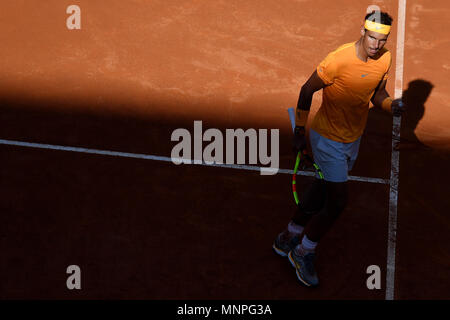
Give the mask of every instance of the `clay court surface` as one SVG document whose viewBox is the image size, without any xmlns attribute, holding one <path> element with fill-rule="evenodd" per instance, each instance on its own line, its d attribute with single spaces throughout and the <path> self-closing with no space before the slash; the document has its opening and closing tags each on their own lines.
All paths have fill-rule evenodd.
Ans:
<svg viewBox="0 0 450 320">
<path fill-rule="evenodd" d="M 318 246 L 316 263 L 321 285 L 313 290 L 301 285 L 288 261 L 274 254 L 271 248 L 275 236 L 285 227 L 295 209 L 289 173 L 264 176 L 255 171 L 193 165 L 178 165 L 168 162 L 0 144 L 0 253 L 0 299 L 364 299 L 386 299 L 388 243 L 396 243 L 394 299 L 450 299 L 450 203 L 448 182 L 450 178 L 450 40 L 447 30 L 450 13 L 449 1 L 407 0 L 402 88 L 409 110 L 402 120 L 398 189 L 396 237 L 389 239 L 390 184 L 349 181 L 350 202 L 342 216 Z M 177 127 L 193 131 L 193 120 L 202 120 L 205 128 L 280 129 L 280 168 L 293 169 L 294 157 L 291 151 L 291 130 L 287 109 L 296 105 L 300 87 L 324 57 L 341 44 L 357 40 L 367 7 L 373 4 L 390 13 L 395 22 L 387 46 L 394 54 L 387 91 L 395 95 L 398 1 L 314 0 L 215 1 L 107 0 L 3 1 L 0 7 L 0 140 L 16 141 L 169 157 L 174 144 L 170 136 Z M 371 108 L 359 155 L 351 176 L 390 179 L 392 143 L 392 116 Z M 82 290 L 66 289 L 66 267 L 77 264 L 82 270 Z M 68 30 L 66 8 L 74 3 L 81 8 L 82 30 Z M 381 290 L 368 290 L 366 268 L 378 264 L 382 274 Z M 307 176 L 297 177 L 300 190 L 313 180 Z M 315 94 L 312 111 L 319 108 L 322 94 Z"/>
</svg>

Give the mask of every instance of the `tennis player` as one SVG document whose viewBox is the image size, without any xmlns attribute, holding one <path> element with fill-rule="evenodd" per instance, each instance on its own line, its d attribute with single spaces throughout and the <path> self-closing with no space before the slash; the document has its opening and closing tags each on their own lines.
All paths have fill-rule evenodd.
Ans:
<svg viewBox="0 0 450 320">
<path fill-rule="evenodd" d="M 347 189 L 348 171 L 352 169 L 358 154 L 361 137 L 366 125 L 370 101 L 376 107 L 381 108 L 396 115 L 400 114 L 404 109 L 401 99 L 392 100 L 385 88 L 391 63 L 391 54 L 385 47 L 391 29 L 392 19 L 386 12 L 375 11 L 366 15 L 361 31 L 361 36 L 358 41 L 345 44 L 327 55 L 301 89 L 296 112 L 296 126 L 294 132 L 294 148 L 296 152 L 306 148 L 305 127 L 307 122 L 313 94 L 323 88 L 323 98 L 321 106 L 313 120 L 310 128 L 309 137 L 314 159 L 323 172 L 324 180 L 316 178 L 302 195 L 296 212 L 284 231 L 277 236 L 273 245 L 275 252 L 282 256 L 287 256 L 295 268 L 298 279 L 307 286 L 317 286 L 319 282 L 314 263 L 316 246 L 345 208 L 347 203 Z"/>
</svg>

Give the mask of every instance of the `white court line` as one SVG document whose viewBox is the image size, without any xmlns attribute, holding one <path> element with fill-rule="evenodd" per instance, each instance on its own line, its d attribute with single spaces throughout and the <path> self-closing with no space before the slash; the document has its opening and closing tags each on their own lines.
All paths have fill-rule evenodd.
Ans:
<svg viewBox="0 0 450 320">
<path fill-rule="evenodd" d="M 399 174 L 399 152 L 396 148 L 400 140 L 401 117 L 393 117 L 392 144 L 390 187 L 389 214 L 388 239 L 387 266 L 386 283 L 386 300 L 394 300 L 395 266 L 397 227 L 398 194 Z M 402 97 L 403 83 L 404 51 L 405 31 L 406 9 L 406 0 L 399 0 L 398 5 L 398 27 L 397 38 L 396 59 L 395 92 L 394 96 L 396 99 Z"/>
<path fill-rule="evenodd" d="M 56 145 L 17 141 L 0 139 L 0 145 L 7 145 L 51 150 L 64 151 L 111 156 L 129 158 L 169 162 L 173 162 L 170 157 L 132 153 L 84 148 L 80 147 L 75 147 Z M 217 167 L 228 168 L 252 171 L 260 171 L 262 167 L 264 170 L 273 170 L 273 168 L 244 165 L 209 163 L 201 162 L 203 163 L 195 163 L 192 160 L 190 164 Z M 365 177 L 353 176 L 349 176 L 349 180 L 381 184 L 389 184 L 389 180 L 387 179 Z M 309 171 L 298 171 L 297 175 L 310 176 L 314 176 L 314 173 Z M 285 174 L 293 174 L 293 170 L 285 169 L 279 169 L 278 172 Z M 174 158 L 173 160 L 181 160 L 183 159 Z"/>
</svg>

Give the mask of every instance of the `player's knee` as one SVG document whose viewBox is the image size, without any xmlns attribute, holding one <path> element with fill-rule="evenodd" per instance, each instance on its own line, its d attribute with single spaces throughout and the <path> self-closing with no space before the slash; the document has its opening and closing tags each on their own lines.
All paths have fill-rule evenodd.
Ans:
<svg viewBox="0 0 450 320">
<path fill-rule="evenodd" d="M 327 211 L 326 209 L 327 214 L 334 218 L 337 218 L 345 208 L 348 202 L 348 198 L 347 183 L 345 182 L 341 183 L 327 182 L 327 193 L 328 197 L 327 206 Z"/>
<path fill-rule="evenodd" d="M 336 199 L 335 206 L 336 208 L 339 213 L 343 211 L 347 205 L 348 201 L 348 199 L 346 195 L 341 195 Z"/>
<path fill-rule="evenodd" d="M 316 179 L 310 187 L 306 190 L 304 194 L 301 198 L 301 200 L 298 205 L 299 206 L 299 210 L 304 212 L 307 214 L 314 214 L 320 211 L 324 206 L 326 202 L 327 193 L 326 186 L 325 182 L 322 180 Z"/>
</svg>

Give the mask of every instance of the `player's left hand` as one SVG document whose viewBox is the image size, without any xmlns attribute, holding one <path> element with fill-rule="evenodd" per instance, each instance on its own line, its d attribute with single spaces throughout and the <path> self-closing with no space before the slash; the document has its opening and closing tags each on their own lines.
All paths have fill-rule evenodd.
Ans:
<svg viewBox="0 0 450 320">
<path fill-rule="evenodd" d="M 313 168 L 313 161 L 311 157 L 309 152 L 306 149 L 301 151 L 302 155 L 301 156 L 301 160 L 299 166 L 301 170 L 305 170 Z"/>
<path fill-rule="evenodd" d="M 391 107 L 393 115 L 397 117 L 401 116 L 406 110 L 406 106 L 404 102 L 403 103 L 402 98 L 399 98 L 394 100 L 393 99 Z"/>
</svg>

